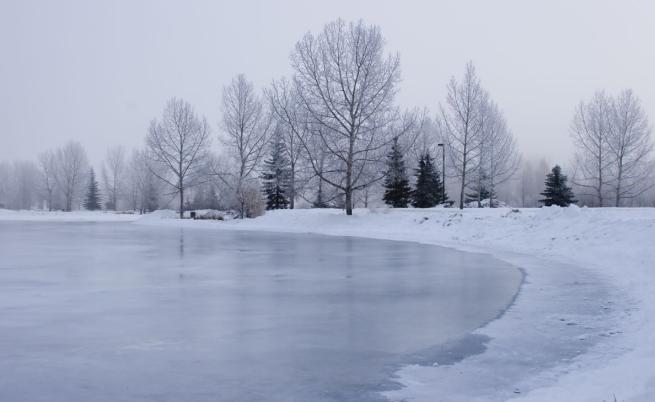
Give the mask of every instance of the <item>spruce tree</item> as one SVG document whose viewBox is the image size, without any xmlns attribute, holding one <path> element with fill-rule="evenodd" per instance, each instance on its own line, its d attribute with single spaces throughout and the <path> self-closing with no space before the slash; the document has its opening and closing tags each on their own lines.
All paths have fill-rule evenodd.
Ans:
<svg viewBox="0 0 655 402">
<path fill-rule="evenodd" d="M 412 205 L 417 208 L 428 208 L 433 207 L 445 201 L 442 199 L 443 189 L 443 184 L 438 173 L 434 167 L 434 161 L 429 152 L 427 152 L 420 157 L 418 167 L 415 171 L 416 181 L 416 185 L 412 195 Z"/>
<path fill-rule="evenodd" d="M 483 171 L 481 171 L 479 180 L 476 183 L 471 189 L 471 192 L 466 194 L 465 203 L 477 202 L 478 207 L 482 207 L 481 201 L 488 199 L 496 198 L 496 194 L 488 188 L 487 184 L 489 179 L 487 174 Z"/>
<path fill-rule="evenodd" d="M 395 208 L 406 208 L 410 201 L 411 195 L 411 191 L 403 157 L 396 137 L 390 151 L 387 156 L 387 170 L 383 186 L 385 190 L 383 198 L 384 202 L 388 205 Z"/>
<path fill-rule="evenodd" d="M 561 166 L 557 165 L 552 168 L 551 173 L 547 174 L 545 182 L 546 189 L 540 194 L 546 198 L 539 201 L 546 206 L 551 206 L 555 205 L 563 207 L 570 206 L 568 205 L 576 203 L 572 189 L 567 184 L 567 176 L 561 173 Z"/>
<path fill-rule="evenodd" d="M 101 209 L 100 196 L 99 188 L 98 183 L 96 180 L 95 175 L 93 168 L 91 168 L 89 178 L 89 182 L 86 196 L 85 200 L 83 204 L 84 208 L 88 210 L 97 210 Z"/>
<path fill-rule="evenodd" d="M 290 165 L 286 155 L 285 144 L 279 136 L 273 140 L 270 158 L 264 161 L 265 168 L 262 176 L 263 184 L 263 188 L 266 198 L 266 207 L 268 210 L 277 209 L 285 209 L 289 206 L 288 193 L 290 178 Z"/>
</svg>

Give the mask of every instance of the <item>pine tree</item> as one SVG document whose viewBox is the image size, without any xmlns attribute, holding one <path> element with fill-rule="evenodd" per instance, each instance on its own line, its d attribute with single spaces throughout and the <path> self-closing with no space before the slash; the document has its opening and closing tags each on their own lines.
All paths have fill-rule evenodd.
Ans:
<svg viewBox="0 0 655 402">
<path fill-rule="evenodd" d="M 96 180 L 94 170 L 91 168 L 90 172 L 88 188 L 85 200 L 83 204 L 84 208 L 88 210 L 97 210 L 101 209 L 100 196 L 99 188 L 98 183 Z"/>
<path fill-rule="evenodd" d="M 571 188 L 567 186 L 567 176 L 561 173 L 561 166 L 557 165 L 552 168 L 551 173 L 547 174 L 545 182 L 546 189 L 540 194 L 546 198 L 539 201 L 546 206 L 550 206 L 555 205 L 563 207 L 569 206 L 571 204 L 577 203 L 577 200 L 575 200 L 573 192 Z"/>
<path fill-rule="evenodd" d="M 428 208 L 433 207 L 445 201 L 442 196 L 443 192 L 443 184 L 441 180 L 440 175 L 434 168 L 434 161 L 428 151 L 420 157 L 418 167 L 415 171 L 416 181 L 416 185 L 415 189 L 412 193 L 412 205 L 417 208 Z"/>
<path fill-rule="evenodd" d="M 387 170 L 384 183 L 385 192 L 383 198 L 384 202 L 394 208 L 406 208 L 410 202 L 411 194 L 411 190 L 406 172 L 404 160 L 396 138 L 387 157 Z"/>
<path fill-rule="evenodd" d="M 482 207 L 481 201 L 489 199 L 496 198 L 495 192 L 489 190 L 487 185 L 489 178 L 487 174 L 483 170 L 480 174 L 479 179 L 473 188 L 471 188 L 471 192 L 466 194 L 465 203 L 477 202 L 479 208 Z M 494 201 L 494 207 L 496 204 Z"/>
<path fill-rule="evenodd" d="M 268 210 L 277 209 L 285 209 L 289 206 L 288 193 L 290 182 L 290 165 L 285 153 L 285 146 L 281 136 L 273 140 L 270 158 L 264 161 L 265 168 L 262 176 L 263 184 L 263 188 L 266 198 L 266 207 Z"/>
</svg>

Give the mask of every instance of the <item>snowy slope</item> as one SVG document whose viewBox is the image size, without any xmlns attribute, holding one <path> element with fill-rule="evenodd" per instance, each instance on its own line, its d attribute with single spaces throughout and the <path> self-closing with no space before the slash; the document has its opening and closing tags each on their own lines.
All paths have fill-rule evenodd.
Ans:
<svg viewBox="0 0 655 402">
<path fill-rule="evenodd" d="M 386 394 L 392 400 L 432 401 L 443 400 L 496 400 L 513 399 L 525 401 L 597 401 L 652 401 L 655 395 L 655 249 L 652 245 L 655 234 L 655 209 L 598 209 L 553 207 L 538 209 L 503 209 L 356 210 L 354 217 L 348 217 L 338 210 L 315 210 L 273 211 L 258 219 L 224 222 L 163 219 L 172 216 L 164 212 L 138 220 L 137 224 L 146 224 L 225 229 L 304 232 L 416 241 L 493 254 L 523 268 L 527 274 L 527 280 L 514 306 L 503 316 L 478 332 L 491 337 L 487 352 L 448 366 L 407 366 L 398 373 L 398 379 L 406 387 Z M 531 355 L 537 356 L 544 369 L 537 372 L 529 370 Z M 566 346 L 579 349 L 580 356 L 572 359 L 561 353 Z M 500 386 L 514 390 L 509 396 Z M 551 345 L 554 352 L 546 353 Z"/>
</svg>

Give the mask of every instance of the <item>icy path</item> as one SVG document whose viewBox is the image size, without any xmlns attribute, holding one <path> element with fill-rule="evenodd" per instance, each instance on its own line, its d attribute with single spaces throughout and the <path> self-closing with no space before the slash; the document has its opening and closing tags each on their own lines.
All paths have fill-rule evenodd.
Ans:
<svg viewBox="0 0 655 402">
<path fill-rule="evenodd" d="M 317 233 L 415 241 L 489 253 L 523 267 L 526 271 L 529 283 L 506 315 L 478 332 L 493 337 L 488 352 L 446 367 L 409 366 L 399 372 L 399 381 L 407 387 L 387 395 L 394 398 L 418 401 L 461 400 L 504 400 L 510 398 L 525 401 L 612 401 L 615 395 L 618 401 L 651 401 L 655 391 L 655 247 L 651 247 L 655 236 L 655 209 L 596 209 L 555 207 L 538 209 L 453 210 L 449 209 L 417 210 L 356 210 L 355 217 L 345 217 L 340 210 L 319 210 L 275 211 L 257 219 L 240 222 L 183 222 L 151 216 L 137 222 L 141 224 L 202 227 L 221 229 L 262 230 Z M 551 345 L 569 345 L 570 351 L 586 352 L 573 359 L 557 357 L 562 350 Z M 476 379 L 475 388 L 464 386 L 470 379 Z M 448 383 L 453 394 L 441 392 Z"/>
</svg>

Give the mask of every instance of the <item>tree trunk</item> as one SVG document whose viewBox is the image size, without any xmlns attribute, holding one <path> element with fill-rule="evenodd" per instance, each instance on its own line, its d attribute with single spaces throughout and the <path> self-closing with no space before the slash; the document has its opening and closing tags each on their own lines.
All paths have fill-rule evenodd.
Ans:
<svg viewBox="0 0 655 402">
<path fill-rule="evenodd" d="M 352 207 L 352 189 L 350 188 L 346 188 L 345 193 L 345 199 L 346 215 L 352 215 L 353 208 Z"/>
<path fill-rule="evenodd" d="M 492 179 L 490 184 L 489 201 L 489 208 L 494 208 L 493 198 L 494 192 L 494 188 L 493 181 Z"/>
<path fill-rule="evenodd" d="M 616 196 L 615 203 L 615 207 L 619 208 L 620 204 L 621 185 L 622 179 L 622 173 L 623 169 L 622 162 L 622 158 L 619 158 L 619 164 L 617 180 Z"/>
<path fill-rule="evenodd" d="M 462 211 L 464 207 L 464 197 L 466 177 L 467 157 L 467 143 L 468 133 L 466 133 L 464 140 L 463 156 L 462 165 L 462 179 L 460 191 L 460 198 L 459 207 Z"/>
<path fill-rule="evenodd" d="M 482 197 L 482 189 L 481 176 L 482 175 L 478 174 L 477 187 L 478 185 L 477 198 L 477 206 L 478 208 L 482 208 L 482 203 L 481 205 Z"/>
<path fill-rule="evenodd" d="M 180 193 L 179 218 L 182 219 L 183 219 L 184 215 L 184 189 L 181 185 L 180 187 Z"/>
<path fill-rule="evenodd" d="M 466 170 L 466 164 L 464 161 L 463 165 L 462 174 L 462 179 L 460 191 L 460 194 L 459 209 L 463 210 L 464 206 L 464 194 L 465 190 Z"/>
<path fill-rule="evenodd" d="M 602 150 L 599 150 L 598 167 L 599 180 L 598 189 L 599 207 L 603 208 L 603 197 L 602 190 L 603 182 L 602 161 Z"/>
<path fill-rule="evenodd" d="M 294 209 L 295 203 L 295 168 L 293 164 L 292 163 L 291 168 L 289 194 L 289 209 Z"/>
<path fill-rule="evenodd" d="M 348 216 L 352 215 L 353 205 L 353 200 L 352 177 L 352 173 L 354 142 L 355 135 L 354 133 L 354 129 L 352 129 L 350 138 L 349 147 L 348 158 L 346 166 L 346 184 L 345 189 L 346 201 L 345 199 L 346 207 L 346 213 Z"/>
</svg>

